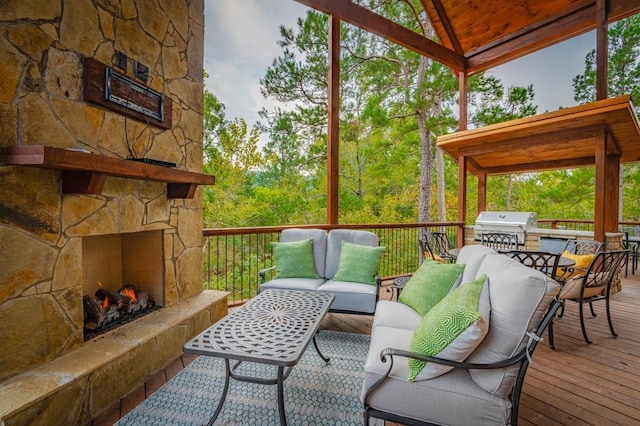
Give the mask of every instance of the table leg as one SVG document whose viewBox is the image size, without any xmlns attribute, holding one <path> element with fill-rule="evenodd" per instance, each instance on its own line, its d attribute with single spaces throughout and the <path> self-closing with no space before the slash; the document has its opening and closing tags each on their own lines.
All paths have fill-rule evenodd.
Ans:
<svg viewBox="0 0 640 426">
<path fill-rule="evenodd" d="M 314 334 L 313 340 L 312 338 L 313 342 L 316 351 L 321 359 L 326 363 L 330 362 L 330 358 L 329 357 L 325 357 L 321 352 L 319 348 Z"/>
<path fill-rule="evenodd" d="M 230 364 L 229 359 L 225 359 L 225 382 L 221 398 L 215 411 L 213 415 L 207 425 L 208 426 L 212 426 L 217 418 L 222 409 L 228 391 L 231 373 L 230 368 Z"/>
<path fill-rule="evenodd" d="M 284 403 L 284 367 L 280 366 L 278 369 L 277 385 L 278 399 L 278 406 L 280 419 L 280 423 L 282 426 L 286 426 L 287 424 Z"/>
</svg>

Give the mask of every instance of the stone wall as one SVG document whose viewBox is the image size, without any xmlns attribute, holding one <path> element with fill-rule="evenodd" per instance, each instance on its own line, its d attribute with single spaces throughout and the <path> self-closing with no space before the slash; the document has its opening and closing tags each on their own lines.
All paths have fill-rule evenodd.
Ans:
<svg viewBox="0 0 640 426">
<path fill-rule="evenodd" d="M 178 169 L 202 172 L 202 121 L 204 0 L 2 0 L 0 4 L 0 148 L 34 144 L 86 150 L 109 157 L 125 158 L 131 153 L 178 163 Z M 100 195 L 61 195 L 60 171 L 19 166 L 8 166 L 4 155 L 0 160 L 0 331 L 3 347 L 0 353 L 0 380 L 57 357 L 83 343 L 82 277 L 82 237 L 88 236 L 162 229 L 164 234 L 165 305 L 170 305 L 202 291 L 202 203 L 200 189 L 193 199 L 166 199 L 166 183 L 108 177 Z M 116 50 L 150 67 L 149 87 L 173 99 L 173 127 L 166 131 L 82 101 L 83 59 L 90 56 L 108 65 L 113 65 Z"/>
</svg>

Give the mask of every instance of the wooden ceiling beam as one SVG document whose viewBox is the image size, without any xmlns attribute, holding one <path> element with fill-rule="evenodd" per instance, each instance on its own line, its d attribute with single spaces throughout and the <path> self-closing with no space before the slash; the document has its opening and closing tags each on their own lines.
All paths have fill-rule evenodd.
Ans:
<svg viewBox="0 0 640 426">
<path fill-rule="evenodd" d="M 590 20 L 595 25 L 595 8 L 587 6 L 571 13 L 554 19 L 541 25 L 536 23 L 519 32 L 510 35 L 491 45 L 486 45 L 483 49 L 467 55 L 467 71 L 472 75 L 486 70 L 533 52 L 579 35 L 594 28 L 585 27 Z"/>
<path fill-rule="evenodd" d="M 536 162 L 518 164 L 499 166 L 487 168 L 481 168 L 480 171 L 490 175 L 500 175 L 518 173 L 538 172 L 545 170 L 558 170 L 575 168 L 580 167 L 593 166 L 595 161 L 595 155 L 585 157 L 565 159 L 555 160 L 551 160 L 544 163 Z"/>
<path fill-rule="evenodd" d="M 420 0 L 426 13 L 427 9 L 427 2 L 431 2 L 442 25 L 446 33 L 447 40 L 453 48 L 455 52 L 461 55 L 464 53 L 462 48 L 456 35 L 450 20 L 447 15 L 446 11 L 443 5 L 441 0 Z M 443 39 L 442 35 L 440 38 Z"/>
<path fill-rule="evenodd" d="M 381 37 L 457 70 L 464 70 L 466 61 L 462 55 L 414 32 L 365 8 L 357 5 L 348 0 L 294 0 L 302 4 L 324 13 L 337 16 L 344 21 Z"/>
</svg>

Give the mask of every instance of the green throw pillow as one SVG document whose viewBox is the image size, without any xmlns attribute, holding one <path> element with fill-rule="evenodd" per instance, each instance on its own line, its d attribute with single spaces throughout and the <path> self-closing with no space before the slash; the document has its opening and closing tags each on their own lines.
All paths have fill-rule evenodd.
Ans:
<svg viewBox="0 0 640 426">
<path fill-rule="evenodd" d="M 463 284 L 448 295 L 427 313 L 416 328 L 409 347 L 409 351 L 429 356 L 462 362 L 467 358 L 486 336 L 489 327 L 490 307 L 488 288 L 485 288 L 486 274 L 477 280 Z M 409 358 L 409 381 L 429 379 L 445 373 L 454 367 Z"/>
<path fill-rule="evenodd" d="M 401 292 L 398 300 L 414 309 L 419 314 L 423 316 L 448 294 L 453 287 L 461 280 L 465 265 L 453 263 L 454 264 L 441 263 L 427 258 L 409 280 Z"/>
<path fill-rule="evenodd" d="M 276 279 L 281 278 L 319 278 L 316 269 L 313 251 L 313 240 L 309 239 L 295 242 L 271 242 L 276 268 Z"/>
<path fill-rule="evenodd" d="M 385 246 L 379 246 L 375 247 L 352 244 L 342 240 L 339 266 L 333 280 L 361 283 L 376 285 L 376 275 L 380 261 L 385 251 Z"/>
</svg>

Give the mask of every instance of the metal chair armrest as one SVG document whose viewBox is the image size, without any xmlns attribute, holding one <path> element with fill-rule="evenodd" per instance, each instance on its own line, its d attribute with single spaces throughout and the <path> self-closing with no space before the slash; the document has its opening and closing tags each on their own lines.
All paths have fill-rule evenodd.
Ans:
<svg viewBox="0 0 640 426">
<path fill-rule="evenodd" d="M 267 272 L 276 268 L 275 264 L 273 267 L 263 269 L 258 272 L 261 280 L 260 283 L 261 284 L 265 283 L 266 281 L 266 274 Z"/>
</svg>

